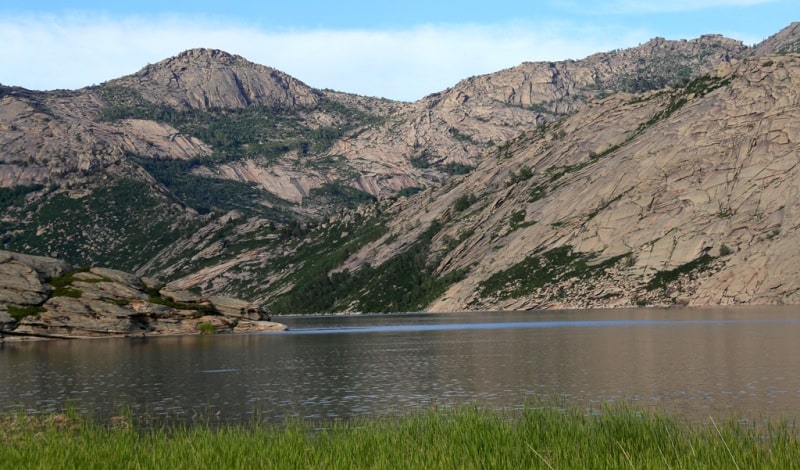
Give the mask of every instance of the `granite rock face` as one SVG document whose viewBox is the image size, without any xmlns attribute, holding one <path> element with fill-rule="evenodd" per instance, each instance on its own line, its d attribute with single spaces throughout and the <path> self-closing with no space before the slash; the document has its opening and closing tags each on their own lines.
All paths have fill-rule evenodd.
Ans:
<svg viewBox="0 0 800 470">
<path fill-rule="evenodd" d="M 286 329 L 284 325 L 270 321 L 265 311 L 259 307 L 243 301 L 216 296 L 208 299 L 187 292 L 175 291 L 158 291 L 153 285 L 153 280 L 106 268 L 93 268 L 76 272 L 59 260 L 0 251 L 0 330 L 6 338 L 74 338 L 113 336 L 178 334 L 197 334 L 201 332 L 248 332 Z"/>
<path fill-rule="evenodd" d="M 131 86 L 141 90 L 144 98 L 151 102 L 168 105 L 178 109 L 186 108 L 201 109 L 218 108 L 229 109 L 244 108 L 251 105 L 272 106 L 304 106 L 313 107 L 319 103 L 321 94 L 293 77 L 272 68 L 252 63 L 241 57 L 218 50 L 199 48 L 185 51 L 175 56 L 147 66 L 135 74 L 112 81 L 114 85 Z"/>
<path fill-rule="evenodd" d="M 459 233 L 470 233 L 439 265 L 441 272 L 468 268 L 471 274 L 430 306 L 431 310 L 659 305 L 722 305 L 746 303 L 800 303 L 800 253 L 794 244 L 800 224 L 798 174 L 800 167 L 800 114 L 797 104 L 800 87 L 800 58 L 794 55 L 753 58 L 720 67 L 714 74 L 678 89 L 641 95 L 613 95 L 561 122 L 558 128 L 521 138 L 508 156 L 490 158 L 444 198 L 426 207 L 426 217 L 445 217 L 455 198 L 465 194 L 481 194 L 485 198 L 441 235 L 459 239 Z M 495 282 L 527 260 L 546 271 L 547 255 L 566 247 L 573 258 L 562 258 L 563 278 L 556 268 L 548 285 L 525 290 L 513 281 L 499 287 Z M 577 256 L 586 256 L 590 265 L 614 259 L 614 264 L 582 279 L 585 272 L 568 268 Z M 398 225 L 422 218 L 423 208 L 415 206 L 396 218 Z M 379 257 L 386 252 L 372 245 L 374 252 Z M 524 167 L 528 179 L 517 177 Z"/>
</svg>

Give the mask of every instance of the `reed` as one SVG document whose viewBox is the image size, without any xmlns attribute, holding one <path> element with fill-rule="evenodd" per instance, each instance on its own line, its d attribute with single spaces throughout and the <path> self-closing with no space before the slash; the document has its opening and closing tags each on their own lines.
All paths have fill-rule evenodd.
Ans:
<svg viewBox="0 0 800 470">
<path fill-rule="evenodd" d="M 621 406 L 605 407 L 586 414 L 584 410 L 530 405 L 519 411 L 489 411 L 476 406 L 443 410 L 432 409 L 404 415 L 319 423 L 292 421 L 275 425 L 256 420 L 246 424 L 215 424 L 137 425 L 130 416 L 119 416 L 106 423 L 72 413 L 41 416 L 10 414 L 0 417 L 0 468 L 55 468 L 66 469 L 119 468 L 260 468 L 282 469 L 315 468 L 335 469 L 342 468 L 524 468 L 528 469 L 599 468 L 716 468 L 795 468 L 800 460 L 800 441 L 794 424 L 786 421 L 769 422 L 755 426 L 732 419 L 723 422 L 691 423 L 680 417 Z"/>
</svg>

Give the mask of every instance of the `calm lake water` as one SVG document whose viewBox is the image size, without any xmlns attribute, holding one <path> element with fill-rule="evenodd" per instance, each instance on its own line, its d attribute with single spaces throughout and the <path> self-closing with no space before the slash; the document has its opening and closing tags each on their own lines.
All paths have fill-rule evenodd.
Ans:
<svg viewBox="0 0 800 470">
<path fill-rule="evenodd" d="M 287 417 L 330 419 L 402 412 L 433 406 L 446 407 L 469 403 L 512 410 L 534 400 L 554 400 L 590 409 L 605 403 L 622 402 L 683 414 L 695 419 L 734 414 L 753 419 L 800 417 L 800 307 L 775 307 L 695 309 L 645 309 L 311 317 L 280 317 L 292 330 L 265 334 L 83 340 L 3 344 L 0 348 L 0 411 L 55 412 L 68 406 L 90 414 L 109 416 L 124 408 L 138 414 L 184 419 L 197 415 L 216 416 L 225 420 L 247 420 L 255 415 L 280 421 Z"/>
</svg>

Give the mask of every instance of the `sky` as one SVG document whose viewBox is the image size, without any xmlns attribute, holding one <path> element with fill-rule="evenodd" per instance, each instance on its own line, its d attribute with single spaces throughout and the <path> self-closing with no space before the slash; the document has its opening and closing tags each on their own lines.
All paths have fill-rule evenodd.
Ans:
<svg viewBox="0 0 800 470">
<path fill-rule="evenodd" d="M 240 2 L 231 0 L 135 1 L 4 0 L 0 8 L 0 80 L 2 84 L 40 90 L 81 88 L 126 75 L 188 49 L 201 47 L 219 49 L 283 71 L 313 87 L 406 101 L 413 101 L 452 86 L 466 77 L 494 72 L 526 62 L 580 59 L 597 52 L 636 46 L 652 38 L 691 39 L 704 34 L 721 34 L 753 46 L 800 18 L 800 3 L 796 0 L 513 0 L 441 2 L 419 0 L 391 1 L 262 1 Z"/>
</svg>

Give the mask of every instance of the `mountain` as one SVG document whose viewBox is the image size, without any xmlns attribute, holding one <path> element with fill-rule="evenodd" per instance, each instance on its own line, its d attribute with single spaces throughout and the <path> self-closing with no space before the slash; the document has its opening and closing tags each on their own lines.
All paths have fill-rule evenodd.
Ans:
<svg viewBox="0 0 800 470">
<path fill-rule="evenodd" d="M 273 312 L 435 310 L 640 305 L 796 302 L 798 254 L 790 242 L 794 229 L 794 164 L 797 155 L 796 102 L 798 24 L 793 24 L 754 48 L 714 34 L 677 42 L 657 38 L 634 48 L 595 54 L 579 61 L 530 63 L 466 80 L 411 104 L 312 88 L 281 72 L 217 50 L 193 49 L 99 86 L 71 91 L 43 92 L 0 87 L 0 193 L 5 207 L 0 222 L 4 250 L 59 257 L 76 266 L 95 264 L 163 278 L 169 288 L 235 296 L 269 306 Z"/>
<path fill-rule="evenodd" d="M 272 68 L 252 63 L 241 57 L 217 50 L 196 49 L 185 51 L 178 55 L 147 66 L 135 74 L 110 81 L 106 85 L 110 87 L 128 88 L 136 91 L 148 102 L 180 110 L 191 109 L 238 109 L 253 106 L 297 106 L 312 107 L 317 106 L 322 98 L 322 94 L 294 78 Z"/>
</svg>

